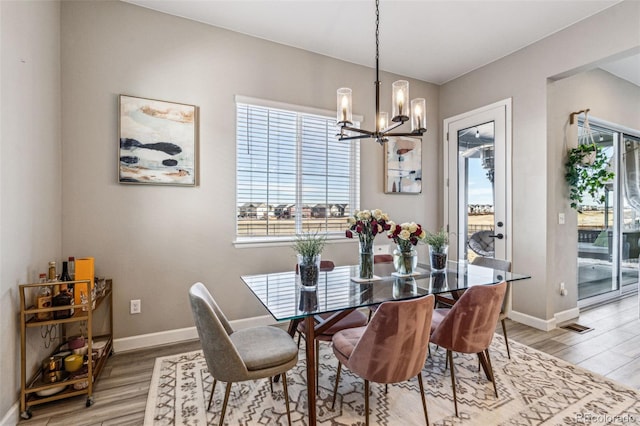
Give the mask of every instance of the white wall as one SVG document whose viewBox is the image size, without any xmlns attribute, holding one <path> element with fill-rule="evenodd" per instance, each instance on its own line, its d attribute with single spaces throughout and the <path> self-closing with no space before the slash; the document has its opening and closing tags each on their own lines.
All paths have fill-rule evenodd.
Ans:
<svg viewBox="0 0 640 426">
<path fill-rule="evenodd" d="M 45 272 L 48 260 L 59 260 L 61 253 L 61 189 L 60 66 L 60 7 L 59 2 L 49 1 L 16 2 L 0 1 L 1 79 L 0 96 L 0 335 L 0 419 L 19 398 L 20 378 L 19 374 L 20 360 L 19 307 L 18 284 L 36 281 L 40 272 Z M 36 365 L 45 354 L 38 329 L 31 329 L 28 350 Z"/>
<path fill-rule="evenodd" d="M 365 116 L 364 126 L 371 127 L 374 104 L 374 70 L 119 2 L 66 2 L 62 2 L 63 174 L 63 255 L 95 256 L 97 273 L 114 278 L 114 326 L 116 338 L 194 326 L 186 294 L 191 283 L 201 280 L 209 287 L 231 320 L 268 314 L 240 280 L 239 275 L 290 269 L 295 262 L 294 252 L 287 246 L 263 248 L 233 248 L 235 226 L 235 94 L 334 110 L 336 88 L 344 86 L 353 87 L 355 112 Z M 117 99 L 118 93 L 193 104 L 200 106 L 200 185 L 196 188 L 123 185 L 117 182 L 118 150 Z M 383 149 L 373 141 L 362 142 L 362 208 L 383 208 L 397 221 L 412 219 L 435 231 L 437 224 L 437 152 L 436 131 L 430 130 L 423 140 L 423 193 L 419 195 L 383 195 Z M 411 96 L 427 98 L 430 129 L 437 128 L 437 86 L 411 80 Z M 342 264 L 356 262 L 357 246 L 342 242 L 330 245 L 322 256 Z M 382 101 L 387 104 L 395 76 L 383 73 Z M 129 299 L 142 299 L 142 313 L 134 316 L 129 314 Z M 377 241 L 389 243 L 382 235 Z"/>
<path fill-rule="evenodd" d="M 565 201 L 559 205 L 557 192 L 564 189 L 557 186 L 557 181 L 549 177 L 558 174 L 558 162 L 549 162 L 550 147 L 547 141 L 547 78 L 594 65 L 599 61 L 637 49 L 640 45 L 640 31 L 639 26 L 640 2 L 624 1 L 598 14 L 502 59 L 443 85 L 440 94 L 440 118 L 444 119 L 508 97 L 513 97 L 513 236 L 513 270 L 529 273 L 534 278 L 514 285 L 513 309 L 521 313 L 521 320 L 530 319 L 530 323 L 539 327 L 553 326 L 557 308 L 562 305 L 557 299 L 561 297 L 557 291 L 558 277 L 564 269 L 575 268 L 575 262 L 569 264 L 558 262 L 555 250 L 562 250 L 574 236 L 569 232 L 570 224 L 565 225 L 563 233 L 550 224 L 556 222 L 559 211 L 569 213 Z"/>
</svg>

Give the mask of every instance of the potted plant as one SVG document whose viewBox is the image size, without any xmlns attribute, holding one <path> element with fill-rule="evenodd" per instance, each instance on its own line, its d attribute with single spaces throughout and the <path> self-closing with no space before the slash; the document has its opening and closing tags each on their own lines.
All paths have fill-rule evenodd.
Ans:
<svg viewBox="0 0 640 426">
<path fill-rule="evenodd" d="M 429 257 L 432 271 L 441 271 L 446 269 L 448 246 L 448 234 L 445 228 L 442 228 L 441 230 L 435 233 L 428 232 L 424 239 L 425 243 L 429 245 Z"/>
<path fill-rule="evenodd" d="M 301 280 L 301 284 L 305 287 L 314 287 L 317 285 L 320 268 L 321 254 L 326 242 L 326 235 L 320 235 L 317 233 L 305 233 L 297 235 L 293 248 L 297 255 L 298 267 L 298 271 Z"/>
<path fill-rule="evenodd" d="M 571 201 L 571 207 L 582 213 L 580 205 L 583 201 L 583 197 L 587 194 L 591 196 L 595 202 L 602 204 L 605 200 L 605 185 L 614 178 L 614 173 L 608 169 L 608 160 L 606 155 L 601 148 L 594 143 L 582 144 L 575 148 L 569 150 L 567 160 L 565 164 L 566 170 L 565 177 L 570 189 L 569 197 Z"/>
</svg>

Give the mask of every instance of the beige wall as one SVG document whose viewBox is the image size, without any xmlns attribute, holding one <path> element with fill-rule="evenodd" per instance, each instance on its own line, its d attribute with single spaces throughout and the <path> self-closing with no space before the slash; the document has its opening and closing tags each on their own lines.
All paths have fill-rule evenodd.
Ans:
<svg viewBox="0 0 640 426">
<path fill-rule="evenodd" d="M 58 259 L 61 251 L 61 187 L 60 166 L 61 162 L 60 113 L 60 6 L 58 2 L 20 2 L 0 1 L 0 53 L 1 57 L 0 118 L 0 334 L 0 424 L 4 415 L 18 399 L 20 383 L 20 349 L 18 284 L 35 281 L 39 273 L 45 271 L 49 260 Z M 37 360 L 46 355 L 38 329 L 30 329 L 28 350 L 32 358 Z"/>
<path fill-rule="evenodd" d="M 194 281 L 204 281 L 231 319 L 269 315 L 239 279 L 240 275 L 290 269 L 295 261 L 294 252 L 287 246 L 263 248 L 235 248 L 233 244 L 235 226 L 235 94 L 331 110 L 335 109 L 335 90 L 343 85 L 353 88 L 355 112 L 365 116 L 364 126 L 371 127 L 374 104 L 374 70 L 119 2 L 66 2 L 62 3 L 62 97 L 64 150 L 63 169 L 63 255 L 95 256 L 97 273 L 115 279 L 115 333 L 118 338 L 194 326 L 187 298 L 187 289 Z M 197 188 L 124 185 L 117 183 L 117 94 L 125 94 L 193 104 L 200 106 L 200 184 Z M 371 141 L 362 142 L 362 208 L 383 208 L 397 221 L 413 219 L 432 229 L 436 229 L 438 209 L 436 204 L 438 151 L 435 130 L 430 130 L 423 141 L 423 193 L 419 196 L 382 194 L 383 148 Z M 428 119 L 432 129 L 437 128 L 437 86 L 411 80 L 411 96 L 427 98 Z M 355 262 L 356 245 L 341 241 L 328 247 L 323 256 L 341 264 Z M 395 76 L 383 74 L 382 101 L 387 103 Z M 129 299 L 142 299 L 142 314 L 129 315 Z M 388 239 L 379 236 L 378 241 L 388 243 Z"/>
<path fill-rule="evenodd" d="M 534 278 L 514 285 L 513 309 L 540 326 L 540 320 L 552 323 L 558 308 L 562 305 L 557 287 L 563 270 L 576 267 L 575 260 L 570 263 L 557 258 L 556 253 L 567 249 L 575 239 L 575 229 L 568 222 L 561 231 L 551 224 L 556 223 L 559 212 L 570 213 L 566 203 L 558 194 L 564 187 L 559 187 L 556 179 L 551 179 L 558 174 L 558 161 L 549 161 L 550 151 L 556 149 L 547 143 L 547 78 L 561 74 L 591 67 L 600 61 L 638 49 L 640 45 L 640 32 L 639 28 L 640 2 L 624 1 L 596 15 L 497 61 L 441 86 L 439 107 L 441 120 L 509 97 L 513 99 L 513 236 L 513 270 L 530 273 Z M 607 29 L 594 32 L 594 28 Z"/>
<path fill-rule="evenodd" d="M 576 261 L 577 245 L 577 213 L 569 207 L 568 190 L 564 177 L 564 167 L 567 149 L 577 146 L 577 124 L 569 125 L 569 116 L 572 112 L 590 108 L 589 116 L 640 131 L 640 87 L 600 69 L 594 69 L 555 81 L 551 81 L 548 86 L 548 113 L 549 179 L 551 186 L 561 190 L 554 191 L 556 205 L 566 213 L 566 225 L 559 225 L 557 221 L 550 221 L 550 235 L 559 235 L 555 242 L 554 266 L 557 280 L 565 282 L 568 293 L 567 297 L 554 298 L 554 312 L 559 312 L 577 305 L 577 265 Z"/>
</svg>

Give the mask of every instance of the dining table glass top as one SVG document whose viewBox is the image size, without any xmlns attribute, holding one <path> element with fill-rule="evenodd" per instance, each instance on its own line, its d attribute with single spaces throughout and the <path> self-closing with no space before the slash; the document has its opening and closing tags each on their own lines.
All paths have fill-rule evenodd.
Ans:
<svg viewBox="0 0 640 426">
<path fill-rule="evenodd" d="M 374 280 L 360 283 L 356 278 L 359 272 L 358 265 L 336 267 L 330 270 L 321 271 L 318 284 L 315 290 L 308 290 L 300 285 L 299 277 L 294 270 L 282 272 L 241 276 L 243 281 L 273 316 L 276 320 L 283 321 L 319 314 L 375 305 L 387 301 L 409 299 L 425 295 L 445 293 L 478 285 L 488 285 L 506 281 L 510 282 L 530 278 L 530 276 L 478 266 L 465 262 L 449 262 L 446 271 L 433 272 L 428 265 L 419 265 L 416 272 L 410 276 L 397 276 L 392 263 L 375 263 Z"/>
</svg>

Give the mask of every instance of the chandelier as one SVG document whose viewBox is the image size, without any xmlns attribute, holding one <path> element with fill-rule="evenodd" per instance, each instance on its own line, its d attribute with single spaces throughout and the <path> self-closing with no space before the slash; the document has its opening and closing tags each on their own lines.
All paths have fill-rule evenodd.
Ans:
<svg viewBox="0 0 640 426">
<path fill-rule="evenodd" d="M 352 116 L 352 90 L 348 88 L 341 88 L 337 90 L 337 124 L 340 128 L 340 132 L 337 136 L 340 141 L 345 140 L 372 138 L 382 145 L 391 137 L 402 136 L 420 138 L 426 131 L 426 102 L 424 98 L 417 98 L 410 101 L 410 108 L 406 108 L 409 97 L 409 83 L 405 80 L 398 80 L 392 84 L 392 114 L 391 123 L 389 123 L 388 113 L 380 111 L 379 51 L 379 0 L 376 0 L 376 31 L 375 35 L 376 47 L 375 116 L 375 130 L 371 131 L 353 127 Z M 411 132 L 390 132 L 410 120 L 411 122 Z"/>
</svg>

